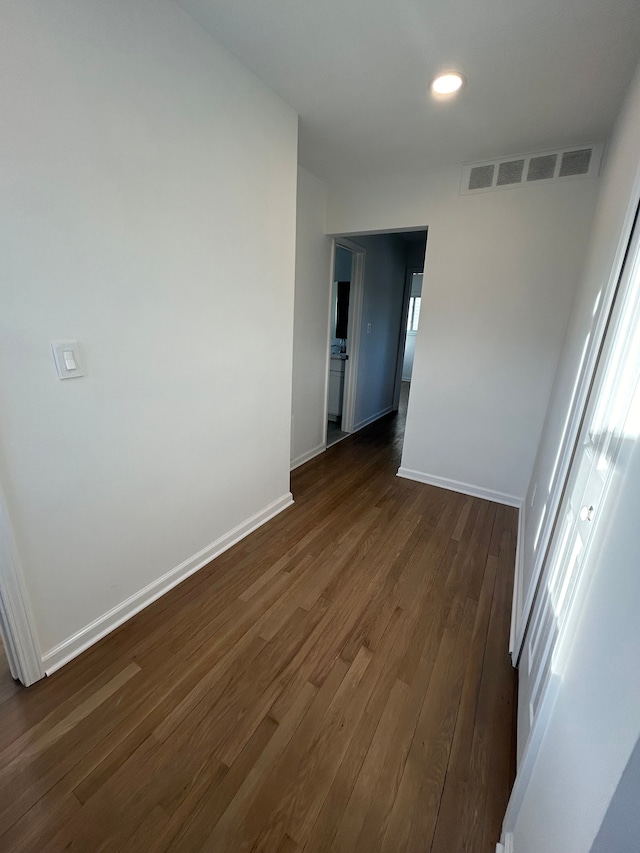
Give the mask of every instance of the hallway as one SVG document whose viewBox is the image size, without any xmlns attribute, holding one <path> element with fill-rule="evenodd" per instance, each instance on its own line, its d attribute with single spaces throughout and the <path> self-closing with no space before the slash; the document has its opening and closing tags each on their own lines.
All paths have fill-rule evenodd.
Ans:
<svg viewBox="0 0 640 853">
<path fill-rule="evenodd" d="M 507 655 L 517 513 L 510 508 L 397 478 L 406 406 L 406 388 L 400 410 L 341 442 L 292 473 L 295 504 L 58 672 L 0 705 L 0 849 L 40 851 L 261 851 L 265 853 L 411 851 L 494 853 L 514 771 L 515 675 Z"/>
</svg>

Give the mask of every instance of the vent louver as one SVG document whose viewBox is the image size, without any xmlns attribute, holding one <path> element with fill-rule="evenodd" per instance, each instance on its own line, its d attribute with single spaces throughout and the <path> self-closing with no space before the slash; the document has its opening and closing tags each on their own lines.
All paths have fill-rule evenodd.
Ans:
<svg viewBox="0 0 640 853">
<path fill-rule="evenodd" d="M 557 154 L 531 157 L 527 174 L 527 181 L 533 181 L 549 179 L 554 177 L 557 160 Z"/>
<path fill-rule="evenodd" d="M 591 157 L 591 148 L 565 152 L 562 157 L 560 172 L 560 177 L 588 174 Z"/>
<path fill-rule="evenodd" d="M 463 167 L 460 193 L 464 194 L 493 191 L 559 180 L 597 177 L 603 153 L 604 144 L 597 144 L 570 148 L 551 152 L 543 152 L 476 164 L 470 164 Z"/>
<path fill-rule="evenodd" d="M 500 163 L 498 173 L 497 186 L 504 186 L 512 184 L 516 184 L 521 182 L 524 168 L 524 159 L 509 161 Z"/>
<path fill-rule="evenodd" d="M 469 189 L 474 190 L 488 188 L 492 186 L 495 167 L 494 165 L 489 165 L 485 166 L 478 166 L 471 169 L 469 180 Z"/>
</svg>

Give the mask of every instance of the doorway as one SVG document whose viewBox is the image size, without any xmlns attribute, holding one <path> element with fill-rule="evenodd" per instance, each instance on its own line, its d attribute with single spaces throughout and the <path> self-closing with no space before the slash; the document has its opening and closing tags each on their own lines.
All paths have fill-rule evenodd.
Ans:
<svg viewBox="0 0 640 853">
<path fill-rule="evenodd" d="M 329 324 L 327 346 L 327 376 L 325 417 L 326 447 L 332 446 L 354 432 L 406 405 L 410 385 L 403 381 L 405 349 L 410 349 L 407 357 L 412 362 L 420 310 L 423 272 L 427 235 L 426 228 L 415 231 L 389 231 L 343 236 L 334 234 L 334 250 L 331 263 Z M 407 321 L 409 313 L 411 329 L 407 348 Z"/>
</svg>

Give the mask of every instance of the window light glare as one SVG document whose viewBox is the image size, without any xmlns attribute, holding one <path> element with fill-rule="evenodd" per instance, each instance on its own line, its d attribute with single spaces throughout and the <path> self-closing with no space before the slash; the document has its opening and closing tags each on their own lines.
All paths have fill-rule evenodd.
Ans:
<svg viewBox="0 0 640 853">
<path fill-rule="evenodd" d="M 431 91 L 435 94 L 440 95 L 447 95 L 452 94 L 459 90 L 463 85 L 464 79 L 460 73 L 456 72 L 448 72 L 435 77 L 430 84 Z"/>
</svg>

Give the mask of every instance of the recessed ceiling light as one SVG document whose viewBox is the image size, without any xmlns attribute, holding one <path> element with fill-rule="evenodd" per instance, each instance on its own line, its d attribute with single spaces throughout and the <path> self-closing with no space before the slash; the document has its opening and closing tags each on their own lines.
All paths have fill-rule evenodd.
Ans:
<svg viewBox="0 0 640 853">
<path fill-rule="evenodd" d="M 437 76 L 432 81 L 430 85 L 431 91 L 437 95 L 449 95 L 454 93 L 460 89 L 464 82 L 463 76 L 458 72 L 450 71 Z"/>
</svg>

